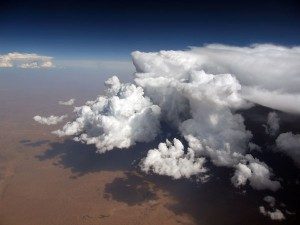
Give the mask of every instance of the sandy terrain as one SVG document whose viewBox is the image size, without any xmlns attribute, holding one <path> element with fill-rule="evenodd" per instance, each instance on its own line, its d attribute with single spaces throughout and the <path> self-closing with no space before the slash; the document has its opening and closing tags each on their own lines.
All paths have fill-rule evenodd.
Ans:
<svg viewBox="0 0 300 225">
<path fill-rule="evenodd" d="M 149 148 L 157 145 L 157 141 L 147 145 L 139 144 L 128 150 L 115 150 L 103 155 L 94 154 L 94 147 L 81 144 L 68 139 L 60 139 L 49 133 L 60 126 L 43 126 L 33 122 L 32 117 L 37 114 L 46 115 L 54 114 L 59 115 L 71 112 L 71 108 L 58 105 L 56 101 L 70 97 L 77 97 L 79 103 L 85 101 L 84 97 L 93 96 L 99 92 L 96 86 L 92 86 L 82 99 L 78 99 L 79 93 L 77 88 L 71 84 L 68 91 L 62 89 L 27 89 L 23 88 L 7 89 L 0 87 L 0 224 L 5 225 L 82 225 L 111 224 L 129 225 L 140 224 L 207 224 L 211 225 L 224 224 L 272 224 L 274 223 L 258 213 L 258 206 L 265 193 L 248 190 L 247 196 L 240 190 L 234 189 L 227 178 L 232 171 L 223 170 L 215 171 L 216 175 L 211 182 L 203 184 L 185 180 L 175 181 L 168 178 L 149 175 L 147 176 L 139 172 L 137 162 Z M 284 223 L 293 224 L 296 220 L 289 220 Z"/>
</svg>

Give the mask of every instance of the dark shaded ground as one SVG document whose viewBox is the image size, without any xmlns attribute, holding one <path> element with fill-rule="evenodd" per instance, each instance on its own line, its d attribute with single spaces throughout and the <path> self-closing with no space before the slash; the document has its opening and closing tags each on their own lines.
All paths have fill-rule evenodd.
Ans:
<svg viewBox="0 0 300 225">
<path fill-rule="evenodd" d="M 147 149 L 153 148 L 157 146 L 157 142 L 146 144 L 138 144 L 128 149 L 124 149 L 122 150 L 116 149 L 109 151 L 104 154 L 99 154 L 95 152 L 96 150 L 93 145 L 87 145 L 76 142 L 72 140 L 65 140 L 64 142 L 60 142 L 50 143 L 50 148 L 46 151 L 36 156 L 37 159 L 42 160 L 46 160 L 58 157 L 58 161 L 57 165 L 66 168 L 70 168 L 75 175 L 71 177 L 74 178 L 90 173 L 102 171 L 106 171 L 129 170 L 134 169 L 133 164 L 135 164 L 136 160 L 140 159 Z"/>
<path fill-rule="evenodd" d="M 33 142 L 29 140 L 24 139 L 26 140 L 21 140 L 20 143 L 24 144 L 26 146 L 35 147 L 39 147 L 44 145 L 45 144 L 50 143 L 50 141 L 48 140 L 43 140 L 33 141 Z"/>
<path fill-rule="evenodd" d="M 150 182 L 147 181 L 144 177 L 134 173 L 127 172 L 125 178 L 119 178 L 115 179 L 112 183 L 106 184 L 105 189 L 105 198 L 112 199 L 120 202 L 124 202 L 128 204 L 130 206 L 143 203 L 150 200 L 156 200 L 157 198 L 155 191 L 153 187 Z"/>
</svg>

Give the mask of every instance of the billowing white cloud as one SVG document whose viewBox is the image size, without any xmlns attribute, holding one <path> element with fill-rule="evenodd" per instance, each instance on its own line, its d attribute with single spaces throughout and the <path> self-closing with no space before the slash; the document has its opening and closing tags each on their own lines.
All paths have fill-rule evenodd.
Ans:
<svg viewBox="0 0 300 225">
<path fill-rule="evenodd" d="M 41 124 L 49 125 L 53 125 L 57 124 L 61 122 L 66 118 L 67 118 L 67 115 L 59 116 L 54 116 L 52 115 L 48 117 L 42 117 L 38 115 L 37 115 L 33 117 L 34 120 Z"/>
<path fill-rule="evenodd" d="M 3 67 L 12 67 L 16 66 L 22 68 L 49 68 L 54 67 L 52 60 L 53 59 L 52 57 L 35 54 L 12 52 L 14 53 L 9 53 L 4 55 L 0 55 L 0 68 Z"/>
<path fill-rule="evenodd" d="M 236 166 L 236 170 L 234 175 L 231 179 L 231 180 L 234 185 L 234 186 L 238 187 L 242 186 L 246 184 L 247 180 L 249 180 L 251 186 L 255 189 L 259 190 L 268 189 L 274 191 L 278 190 L 281 187 L 279 182 L 271 180 L 272 174 L 269 168 L 266 164 L 263 163 L 253 159 L 249 154 L 246 158 L 251 162 L 247 165 L 240 163 Z"/>
<path fill-rule="evenodd" d="M 160 109 L 158 106 L 153 104 L 149 98 L 144 96 L 143 89 L 132 84 L 122 84 L 116 76 L 114 76 L 105 82 L 107 89 L 106 96 L 100 96 L 94 101 L 89 101 L 84 106 L 75 108 L 75 110 L 77 117 L 75 121 L 67 123 L 62 129 L 54 132 L 56 134 L 60 136 L 71 135 L 75 136 L 74 140 L 81 141 L 88 144 L 95 144 L 99 153 L 103 153 L 114 148 L 127 148 L 136 143 L 137 142 L 147 142 L 153 140 L 159 132 L 160 124 L 159 125 Z"/>
<path fill-rule="evenodd" d="M 207 73 L 216 74 L 220 74 L 229 73 L 236 77 L 242 87 L 243 97 L 252 102 L 287 112 L 300 113 L 300 94 L 299 90 L 300 82 L 299 76 L 300 66 L 300 47 L 294 47 L 290 48 L 268 44 L 254 45 L 247 47 L 237 47 L 214 44 L 201 47 L 194 47 L 189 50 L 183 51 L 164 51 L 148 53 L 136 52 L 132 52 L 133 60 L 138 72 L 146 73 L 151 73 L 151 76 L 160 77 L 170 77 L 178 80 L 183 79 L 188 79 L 190 75 L 193 71 L 199 71 L 203 70 Z"/>
<path fill-rule="evenodd" d="M 276 112 L 270 112 L 267 117 L 267 123 L 268 124 L 264 125 L 265 128 L 265 132 L 270 135 L 273 136 L 277 134 L 279 130 L 279 118 Z"/>
<path fill-rule="evenodd" d="M 198 175 L 207 171 L 203 166 L 205 159 L 200 157 L 195 157 L 193 150 L 189 149 L 188 148 L 187 153 L 185 153 L 183 144 L 177 139 L 173 138 L 174 146 L 171 142 L 167 140 L 166 143 L 160 143 L 157 149 L 153 149 L 149 150 L 147 156 L 141 163 L 141 169 L 146 172 L 152 171 L 155 173 L 162 175 L 167 175 L 177 179 L 184 177 L 187 178 L 191 177 L 193 175 Z"/>
<path fill-rule="evenodd" d="M 76 99 L 71 99 L 67 101 L 59 101 L 60 106 L 61 105 L 70 106 L 74 104 L 75 100 Z"/>
<path fill-rule="evenodd" d="M 300 168 L 300 134 L 294 134 L 290 132 L 286 132 L 288 133 L 284 133 L 280 134 L 276 140 L 277 150 L 278 150 L 283 152 L 293 159 L 296 165 Z"/>
</svg>

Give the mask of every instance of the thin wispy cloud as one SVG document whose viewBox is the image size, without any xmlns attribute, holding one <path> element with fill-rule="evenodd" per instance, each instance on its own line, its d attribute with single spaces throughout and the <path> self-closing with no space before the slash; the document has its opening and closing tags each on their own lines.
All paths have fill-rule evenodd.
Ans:
<svg viewBox="0 0 300 225">
<path fill-rule="evenodd" d="M 75 103 L 75 99 L 71 99 L 67 101 L 60 101 L 58 102 L 60 106 L 61 105 L 70 106 L 74 104 Z"/>
</svg>

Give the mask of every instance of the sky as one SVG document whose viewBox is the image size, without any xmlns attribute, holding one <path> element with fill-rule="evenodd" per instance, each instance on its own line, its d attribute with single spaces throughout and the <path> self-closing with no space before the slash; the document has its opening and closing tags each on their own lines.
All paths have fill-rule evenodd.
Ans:
<svg viewBox="0 0 300 225">
<path fill-rule="evenodd" d="M 192 0 L 182 1 L 121 1 L 76 1 L 72 0 L 60 1 L 40 1 L 34 0 L 24 1 L 18 0 L 12 1 L 8 0 L 0 2 L 0 53 L 19 52 L 34 53 L 54 57 L 55 60 L 112 60 L 129 61 L 131 52 L 136 50 L 145 51 L 171 50 L 185 49 L 189 46 L 200 46 L 204 44 L 217 43 L 236 45 L 248 45 L 254 43 L 271 43 L 285 45 L 298 45 L 300 38 L 300 25 L 299 4 L 294 0 L 278 1 L 222 1 L 218 0 L 206 1 L 196 1 Z"/>
</svg>

